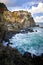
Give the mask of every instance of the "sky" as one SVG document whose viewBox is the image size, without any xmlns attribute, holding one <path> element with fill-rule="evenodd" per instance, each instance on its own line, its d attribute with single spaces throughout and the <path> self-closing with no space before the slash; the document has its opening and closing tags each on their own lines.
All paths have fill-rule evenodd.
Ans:
<svg viewBox="0 0 43 65">
<path fill-rule="evenodd" d="M 37 22 L 43 22 L 43 0 L 0 0 L 0 2 L 5 4 L 10 11 L 12 11 L 16 10 L 14 11 L 19 10 L 25 10 L 29 12 L 31 12 L 32 15 L 36 23 Z"/>
</svg>

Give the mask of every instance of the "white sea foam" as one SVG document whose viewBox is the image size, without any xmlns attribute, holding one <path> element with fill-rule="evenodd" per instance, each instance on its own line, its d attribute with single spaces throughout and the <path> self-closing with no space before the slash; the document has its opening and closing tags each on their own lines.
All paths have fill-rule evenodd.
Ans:
<svg viewBox="0 0 43 65">
<path fill-rule="evenodd" d="M 10 39 L 9 39 L 12 44 L 13 42 L 13 45 L 9 45 L 16 48 L 22 53 L 26 52 L 26 51 L 36 55 L 41 55 L 39 54 L 43 53 L 43 32 L 42 31 L 43 29 L 41 29 L 37 28 L 37 32 L 33 32 L 31 33 L 29 32 L 24 34 L 20 33 L 15 35 Z M 34 30 L 36 30 L 35 28 Z"/>
</svg>

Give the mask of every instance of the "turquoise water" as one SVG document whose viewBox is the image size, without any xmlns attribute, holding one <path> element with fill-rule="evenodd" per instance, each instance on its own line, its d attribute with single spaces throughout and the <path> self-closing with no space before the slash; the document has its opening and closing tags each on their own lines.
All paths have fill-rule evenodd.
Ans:
<svg viewBox="0 0 43 65">
<path fill-rule="evenodd" d="M 10 39 L 9 39 L 11 43 L 12 43 L 14 44 L 9 46 L 11 46 L 18 49 L 23 55 L 25 51 L 26 52 L 29 52 L 36 55 L 41 55 L 39 54 L 43 53 L 43 29 L 41 28 L 34 28 L 36 27 L 33 28 L 34 32 L 30 33 L 32 32 L 29 32 L 24 34 L 20 33 L 15 35 Z M 37 30 L 37 32 L 34 31 Z"/>
</svg>

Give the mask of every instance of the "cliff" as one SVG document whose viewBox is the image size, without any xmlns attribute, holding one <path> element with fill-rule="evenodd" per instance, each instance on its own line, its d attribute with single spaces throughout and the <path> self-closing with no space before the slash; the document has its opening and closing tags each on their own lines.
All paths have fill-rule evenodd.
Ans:
<svg viewBox="0 0 43 65">
<path fill-rule="evenodd" d="M 30 12 L 26 11 L 16 11 L 12 12 L 8 11 L 4 11 L 3 16 L 3 17 L 6 22 L 4 23 L 8 22 L 6 23 L 11 23 L 13 27 L 17 29 L 22 28 L 27 28 L 33 26 L 35 26 L 35 23 L 33 18 Z M 9 24 L 9 26 L 10 26 L 10 25 Z"/>
<path fill-rule="evenodd" d="M 3 25 L 4 23 L 4 27 L 5 25 L 9 31 L 20 31 L 18 30 L 22 29 L 35 26 L 35 22 L 30 12 L 21 10 L 20 11 L 16 11 L 12 12 L 7 9 L 6 5 L 5 5 L 2 3 L 0 3 L 0 21 Z"/>
<path fill-rule="evenodd" d="M 9 39 L 8 36 L 6 36 L 6 35 L 8 31 L 19 31 L 21 28 L 27 28 L 32 26 L 35 26 L 35 23 L 33 17 L 32 17 L 30 12 L 27 12 L 27 11 L 14 11 L 14 12 L 11 12 L 7 10 L 6 6 L 3 3 L 0 3 L 0 6 L 2 7 L 0 8 L 0 63 L 1 65 L 43 65 L 43 54 L 41 56 L 35 56 L 34 54 L 33 57 L 31 57 L 31 53 L 25 52 L 23 56 L 20 52 L 16 49 L 15 48 L 11 48 L 9 45 L 11 44 L 9 41 Z M 3 46 L 3 44 L 2 43 L 4 39 L 6 39 L 8 43 L 7 46 Z M 11 33 L 8 33 L 8 35 Z M 1 8 L 3 8 L 1 9 Z M 2 10 L 2 11 L 1 11 Z M 12 34 L 11 34 L 12 35 Z"/>
<path fill-rule="evenodd" d="M 6 5 L 2 3 L 0 3 L 0 42 L 4 39 L 4 37 L 8 38 L 9 37 L 9 35 L 7 35 L 8 37 L 6 37 L 6 35 L 8 31 L 8 34 L 11 33 L 10 36 L 12 35 L 12 32 L 14 32 L 13 35 L 14 33 L 19 33 L 21 29 L 28 29 L 29 27 L 32 27 L 35 26 L 35 23 L 33 18 L 30 12 L 21 10 L 20 11 L 14 11 L 14 12 L 12 12 L 7 9 Z"/>
</svg>

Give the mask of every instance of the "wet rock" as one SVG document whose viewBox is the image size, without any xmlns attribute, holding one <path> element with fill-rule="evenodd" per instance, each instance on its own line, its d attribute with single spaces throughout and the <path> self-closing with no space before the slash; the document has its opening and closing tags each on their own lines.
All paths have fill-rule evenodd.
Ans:
<svg viewBox="0 0 43 65">
<path fill-rule="evenodd" d="M 31 63 L 32 62 L 32 58 L 31 53 L 27 52 L 25 52 L 23 56 L 26 60 L 26 61 Z"/>
<path fill-rule="evenodd" d="M 39 25 L 35 25 L 35 27 L 39 27 Z"/>
<path fill-rule="evenodd" d="M 31 58 L 31 53 L 27 52 L 25 52 L 23 56 L 24 57 L 29 58 L 27 57 Z"/>
<path fill-rule="evenodd" d="M 37 32 L 37 30 L 34 31 Z"/>
<path fill-rule="evenodd" d="M 28 28 L 20 30 L 20 33 L 23 33 L 34 32 L 33 29 Z"/>
<path fill-rule="evenodd" d="M 37 56 L 33 54 L 33 58 L 31 55 L 31 53 L 27 52 L 25 52 L 23 56 L 27 62 L 31 63 L 33 65 L 42 65 L 43 63 L 43 53 L 41 56 Z"/>
<path fill-rule="evenodd" d="M 28 29 L 29 32 L 34 32 L 33 29 Z"/>
</svg>

